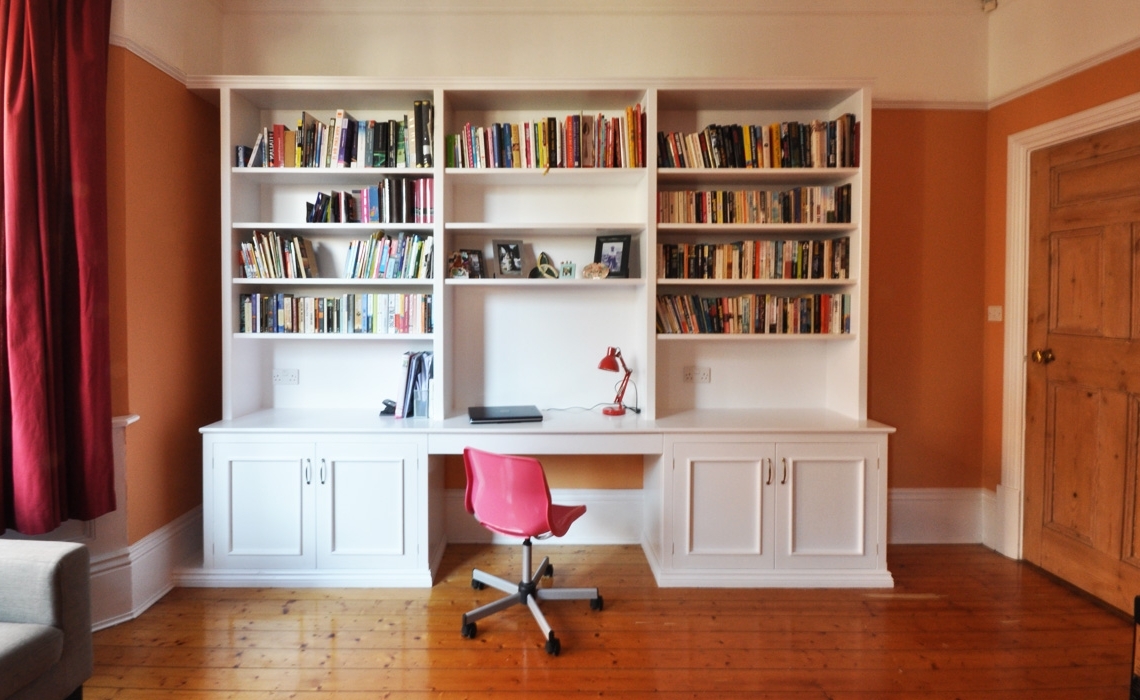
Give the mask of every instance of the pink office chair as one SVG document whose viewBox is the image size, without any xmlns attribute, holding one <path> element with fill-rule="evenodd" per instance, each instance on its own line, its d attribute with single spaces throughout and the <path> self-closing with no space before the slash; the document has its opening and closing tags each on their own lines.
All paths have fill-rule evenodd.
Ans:
<svg viewBox="0 0 1140 700">
<path fill-rule="evenodd" d="M 604 602 L 597 588 L 538 588 L 542 576 L 553 576 L 553 567 L 546 556 L 535 570 L 531 569 L 531 540 L 564 535 L 572 523 L 586 511 L 585 505 L 567 506 L 553 504 L 541 462 L 532 458 L 494 454 L 469 447 L 463 451 L 467 478 L 465 507 L 483 526 L 494 532 L 523 538 L 522 577 L 517 584 L 477 569 L 472 570 L 472 587 L 478 591 L 488 585 L 511 595 L 463 614 L 462 635 L 466 638 L 476 637 L 476 621 L 517 604 L 527 605 L 546 637 L 545 651 L 557 657 L 562 647 L 538 606 L 540 600 L 589 600 L 591 609 L 602 610 Z"/>
</svg>

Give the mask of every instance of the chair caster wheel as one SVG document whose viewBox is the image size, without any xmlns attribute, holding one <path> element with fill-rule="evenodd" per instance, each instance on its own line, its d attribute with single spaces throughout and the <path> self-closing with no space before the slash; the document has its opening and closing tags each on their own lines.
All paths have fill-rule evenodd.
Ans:
<svg viewBox="0 0 1140 700">
<path fill-rule="evenodd" d="M 477 630 L 475 622 L 467 622 L 462 625 L 461 633 L 464 639 L 472 639 L 476 637 Z"/>
<path fill-rule="evenodd" d="M 548 564 L 544 576 L 547 577 L 552 578 L 554 574 L 554 569 L 553 564 Z"/>
<path fill-rule="evenodd" d="M 472 589 L 477 590 L 482 590 L 486 587 L 484 583 L 473 578 L 471 584 Z"/>
<path fill-rule="evenodd" d="M 590 600 L 590 606 L 591 610 L 600 611 L 604 609 L 604 599 L 600 594 L 598 597 Z"/>
<path fill-rule="evenodd" d="M 559 641 L 552 632 L 545 645 L 545 650 L 549 655 L 558 656 L 560 652 L 561 645 Z"/>
</svg>

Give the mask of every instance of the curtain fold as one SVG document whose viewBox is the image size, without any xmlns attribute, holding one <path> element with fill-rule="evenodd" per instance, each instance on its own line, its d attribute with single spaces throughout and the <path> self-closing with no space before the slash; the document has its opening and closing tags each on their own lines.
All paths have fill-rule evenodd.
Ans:
<svg viewBox="0 0 1140 700">
<path fill-rule="evenodd" d="M 0 0 L 3 44 L 2 215 L 0 222 L 0 368 L 0 501 L 4 517 L 0 525 L 28 534 L 48 533 L 68 518 L 91 519 L 115 509 L 110 393 L 107 262 L 106 125 L 107 57 L 111 0 Z"/>
</svg>

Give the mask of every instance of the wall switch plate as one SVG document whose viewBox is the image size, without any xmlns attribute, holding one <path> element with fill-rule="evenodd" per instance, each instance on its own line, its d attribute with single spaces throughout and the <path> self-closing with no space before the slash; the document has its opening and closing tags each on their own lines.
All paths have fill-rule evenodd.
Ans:
<svg viewBox="0 0 1140 700">
<path fill-rule="evenodd" d="M 299 384 L 299 370 L 295 369 L 289 369 L 273 368 L 272 375 L 273 384 L 278 385 L 295 385 Z"/>
<path fill-rule="evenodd" d="M 987 306 L 987 320 L 990 322 L 1001 322 L 1003 319 L 1003 308 L 999 305 Z"/>
<path fill-rule="evenodd" d="M 708 367 L 692 366 L 684 367 L 683 374 L 683 381 L 686 383 L 711 383 L 711 369 Z"/>
</svg>

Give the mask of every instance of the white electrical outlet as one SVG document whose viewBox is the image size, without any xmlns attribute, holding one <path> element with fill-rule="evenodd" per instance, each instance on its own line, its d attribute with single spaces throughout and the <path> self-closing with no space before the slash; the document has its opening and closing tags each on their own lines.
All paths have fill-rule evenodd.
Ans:
<svg viewBox="0 0 1140 700">
<path fill-rule="evenodd" d="M 295 369 L 288 369 L 274 368 L 272 374 L 272 380 L 275 385 L 295 385 L 299 384 L 299 370 Z"/>
<path fill-rule="evenodd" d="M 711 371 L 710 367 L 692 366 L 684 367 L 683 374 L 683 381 L 686 383 L 711 383 Z"/>
</svg>

